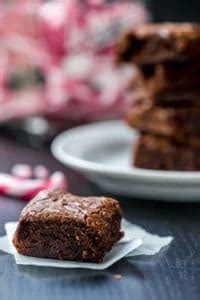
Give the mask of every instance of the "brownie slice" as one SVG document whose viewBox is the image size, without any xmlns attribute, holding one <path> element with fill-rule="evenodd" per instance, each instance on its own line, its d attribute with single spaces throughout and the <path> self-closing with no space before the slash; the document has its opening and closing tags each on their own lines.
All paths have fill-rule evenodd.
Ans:
<svg viewBox="0 0 200 300">
<path fill-rule="evenodd" d="M 133 163 L 135 167 L 149 169 L 165 170 L 188 171 L 195 171 L 200 170 L 200 156 L 199 154 L 200 148 L 192 147 L 185 144 L 181 144 L 177 143 L 172 140 L 160 136 L 156 136 L 149 134 L 144 134 L 139 137 L 138 142 L 134 145 L 133 158 Z"/>
<path fill-rule="evenodd" d="M 155 134 L 173 138 L 174 140 L 190 143 L 190 144 L 198 142 L 200 143 L 200 106 L 186 105 L 181 105 L 173 107 L 171 106 L 155 106 L 150 102 L 143 100 L 134 102 L 128 113 L 127 120 L 128 124 L 132 127 L 142 131 Z"/>
<path fill-rule="evenodd" d="M 200 25 L 197 23 L 164 23 L 160 24 L 146 24 L 138 26 L 134 29 L 124 34 L 119 41 L 116 52 L 117 60 L 120 62 L 131 62 L 135 63 L 139 65 L 144 64 L 154 64 L 166 61 L 178 60 L 182 61 L 190 59 L 198 58 L 200 54 Z"/>
<path fill-rule="evenodd" d="M 111 198 L 101 197 L 80 197 L 58 190 L 47 190 L 41 192 L 22 210 L 18 226 L 14 236 L 13 242 L 17 250 L 20 254 L 29 256 L 65 260 L 88 262 L 101 262 L 104 256 L 124 234 L 120 231 L 121 217 L 121 210 L 118 201 Z"/>
<path fill-rule="evenodd" d="M 139 89 L 137 87 L 137 98 L 145 98 L 156 105 L 163 105 L 161 106 L 168 105 L 175 106 L 180 104 L 189 105 L 194 105 L 199 104 L 200 96 L 200 87 L 197 89 L 192 89 L 188 90 L 181 89 L 179 90 L 177 89 L 173 91 L 167 90 L 169 91 L 157 91 L 157 87 L 150 89 L 145 88 Z M 156 81 L 155 84 L 156 86 Z"/>
<path fill-rule="evenodd" d="M 167 75 L 167 70 L 163 65 L 159 64 L 153 66 L 151 71 L 150 69 L 150 65 L 148 66 L 149 70 L 147 71 L 147 66 L 139 68 L 136 76 L 130 82 L 127 88 L 127 92 L 130 94 L 134 92 L 135 96 L 138 98 L 145 98 L 149 101 L 156 105 L 164 106 L 165 105 L 171 106 L 182 105 L 199 105 L 200 93 L 200 80 L 195 69 L 192 76 L 192 71 L 187 74 L 187 70 L 177 70 L 177 73 L 174 72 L 174 76 L 170 78 L 170 71 Z M 152 72 L 154 68 L 155 73 Z M 196 69 L 198 68 L 196 65 Z"/>
<path fill-rule="evenodd" d="M 159 103 L 170 102 L 172 103 L 176 101 L 183 102 L 183 99 L 190 100 L 195 100 L 199 101 L 200 95 L 200 76 L 197 75 L 200 74 L 200 62 L 196 61 L 187 62 L 181 63 L 180 62 L 162 63 L 155 65 L 144 65 L 139 68 L 138 81 L 139 86 L 140 84 L 140 89 L 146 90 L 146 96 L 152 99 L 155 103 Z"/>
<path fill-rule="evenodd" d="M 144 84 L 146 86 L 150 88 L 156 89 L 158 91 L 162 90 L 165 91 L 174 91 L 177 89 L 184 89 L 182 90 L 191 89 L 195 89 L 199 88 L 200 84 L 200 61 L 196 60 L 197 61 L 188 61 L 182 62 L 176 61 L 159 63 L 155 65 L 151 64 L 152 65 L 141 65 L 139 69 L 140 73 L 141 80 Z"/>
</svg>

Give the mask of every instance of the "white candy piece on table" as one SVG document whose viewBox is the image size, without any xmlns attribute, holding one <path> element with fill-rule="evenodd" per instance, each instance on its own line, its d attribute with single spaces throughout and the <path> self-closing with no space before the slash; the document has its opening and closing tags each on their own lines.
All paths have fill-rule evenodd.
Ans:
<svg viewBox="0 0 200 300">
<path fill-rule="evenodd" d="M 40 178 L 43 179 L 48 177 L 49 175 L 49 171 L 45 166 L 41 165 L 38 165 L 34 168 L 33 173 L 36 178 Z"/>
<path fill-rule="evenodd" d="M 32 169 L 30 165 L 26 164 L 17 164 L 13 166 L 11 172 L 14 176 L 21 178 L 31 178 L 32 176 Z"/>
<path fill-rule="evenodd" d="M 55 172 L 51 175 L 49 179 L 49 183 L 48 188 L 57 188 L 66 189 L 67 187 L 67 181 L 65 175 L 61 172 L 57 172 L 59 171 Z"/>
</svg>

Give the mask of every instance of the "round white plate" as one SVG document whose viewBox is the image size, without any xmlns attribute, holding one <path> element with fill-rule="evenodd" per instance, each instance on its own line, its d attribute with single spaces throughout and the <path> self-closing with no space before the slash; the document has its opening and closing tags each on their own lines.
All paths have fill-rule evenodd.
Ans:
<svg viewBox="0 0 200 300">
<path fill-rule="evenodd" d="M 53 155 L 62 163 L 86 175 L 89 179 L 110 192 L 126 196 L 138 197 L 148 199 L 175 201 L 200 201 L 200 172 L 186 172 L 162 171 L 142 169 L 135 168 L 131 166 L 132 145 L 138 134 L 133 130 L 129 129 L 127 125 L 121 121 L 107 121 L 105 122 L 100 122 L 75 128 L 64 132 L 54 139 L 51 147 Z"/>
</svg>

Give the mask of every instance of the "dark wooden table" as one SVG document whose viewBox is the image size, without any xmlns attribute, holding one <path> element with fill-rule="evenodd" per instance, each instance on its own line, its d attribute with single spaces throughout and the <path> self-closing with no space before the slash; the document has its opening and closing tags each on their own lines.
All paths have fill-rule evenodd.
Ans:
<svg viewBox="0 0 200 300">
<path fill-rule="evenodd" d="M 53 299 L 100 300 L 121 299 L 125 300 L 129 299 L 144 300 L 149 299 L 168 300 L 173 299 L 177 300 L 200 299 L 200 204 L 186 204 L 166 203 L 123 198 L 119 198 L 126 217 L 131 221 L 143 226 L 149 231 L 163 235 L 173 235 L 175 239 L 169 248 L 163 250 L 158 256 L 149 258 L 141 257 L 122 261 L 105 271 L 66 270 L 47 268 L 17 266 L 12 256 L 0 251 L 0 300 L 49 300 Z M 48 149 L 41 150 L 34 150 L 8 139 L 0 137 L 0 171 L 9 171 L 11 166 L 15 163 L 45 164 L 52 170 L 63 170 L 69 178 L 70 191 L 82 195 L 95 195 L 106 194 L 90 183 L 82 176 L 62 166 L 54 160 Z M 4 234 L 4 222 L 17 220 L 24 203 L 19 200 L 0 196 L 0 235 Z M 122 279 L 118 280 L 114 279 L 114 274 L 122 274 Z"/>
</svg>

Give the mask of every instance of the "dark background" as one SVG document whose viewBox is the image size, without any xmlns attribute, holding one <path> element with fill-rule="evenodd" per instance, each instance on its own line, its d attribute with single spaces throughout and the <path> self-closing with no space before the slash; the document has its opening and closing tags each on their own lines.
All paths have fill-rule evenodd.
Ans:
<svg viewBox="0 0 200 300">
<path fill-rule="evenodd" d="M 180 22 L 191 21 L 200 22 L 200 1 L 198 0 L 147 0 L 146 2 L 148 7 L 152 13 L 153 17 L 153 21 L 157 22 L 166 21 L 175 21 Z"/>
</svg>

